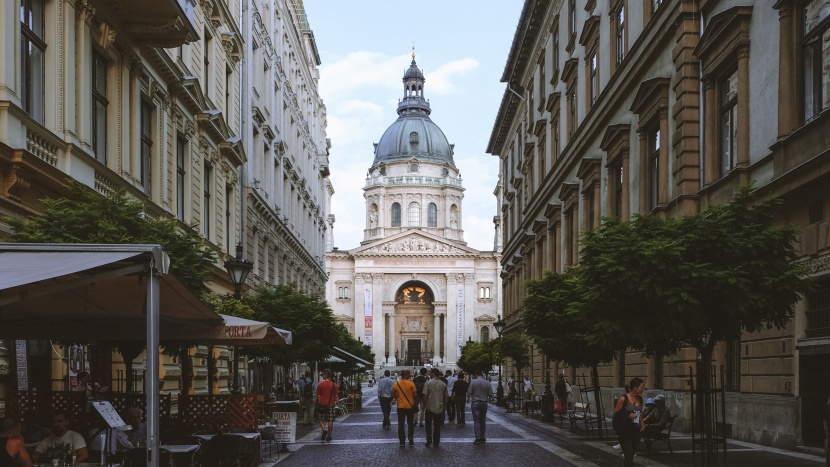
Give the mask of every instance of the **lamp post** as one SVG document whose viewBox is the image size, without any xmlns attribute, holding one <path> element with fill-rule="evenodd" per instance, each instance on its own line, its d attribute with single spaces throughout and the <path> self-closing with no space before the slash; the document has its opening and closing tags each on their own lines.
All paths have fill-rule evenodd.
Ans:
<svg viewBox="0 0 830 467">
<path fill-rule="evenodd" d="M 502 365 L 501 354 L 499 354 L 499 370 L 497 390 L 497 405 L 502 406 L 504 405 L 504 389 L 502 383 Z M 493 324 L 500 340 L 502 336 L 506 323 L 502 319 L 500 315 L 498 315 L 498 320 Z"/>
<path fill-rule="evenodd" d="M 236 257 L 225 261 L 224 265 L 229 275 L 234 288 L 234 299 L 241 300 L 241 289 L 248 275 L 253 268 L 253 264 L 242 257 L 242 245 L 241 243 L 236 246 Z M 239 393 L 239 367 L 237 347 L 234 346 L 234 373 L 233 392 Z"/>
</svg>

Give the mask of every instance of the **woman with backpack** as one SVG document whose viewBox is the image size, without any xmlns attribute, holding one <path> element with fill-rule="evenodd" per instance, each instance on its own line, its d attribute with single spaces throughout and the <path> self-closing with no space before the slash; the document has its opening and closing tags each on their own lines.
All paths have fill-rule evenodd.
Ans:
<svg viewBox="0 0 830 467">
<path fill-rule="evenodd" d="M 624 467 L 634 467 L 634 456 L 638 448 L 641 434 L 640 427 L 640 423 L 641 419 L 640 415 L 643 408 L 643 400 L 641 395 L 645 389 L 643 380 L 639 378 L 633 378 L 629 384 L 629 392 L 618 399 L 614 409 L 613 423 L 613 427 L 617 434 L 622 449 L 624 454 Z"/>
</svg>

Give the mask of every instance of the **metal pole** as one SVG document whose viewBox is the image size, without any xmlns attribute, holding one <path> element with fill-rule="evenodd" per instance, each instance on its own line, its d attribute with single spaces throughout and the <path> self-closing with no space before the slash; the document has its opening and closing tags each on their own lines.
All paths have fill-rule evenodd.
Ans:
<svg viewBox="0 0 830 467">
<path fill-rule="evenodd" d="M 145 362 L 146 368 L 145 385 L 146 389 L 147 459 L 147 467 L 158 467 L 159 463 L 159 358 L 159 326 L 160 320 L 159 315 L 160 299 L 158 271 L 152 262 L 148 276 L 147 291 L 147 306 L 146 355 Z"/>
</svg>

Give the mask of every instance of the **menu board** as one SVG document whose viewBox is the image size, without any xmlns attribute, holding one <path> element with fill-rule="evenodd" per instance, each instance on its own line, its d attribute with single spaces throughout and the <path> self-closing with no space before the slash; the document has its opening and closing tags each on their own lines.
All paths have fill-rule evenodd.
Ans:
<svg viewBox="0 0 830 467">
<path fill-rule="evenodd" d="M 126 424 L 114 408 L 109 401 L 92 401 L 93 406 L 111 428 L 121 428 L 126 426 Z"/>
</svg>

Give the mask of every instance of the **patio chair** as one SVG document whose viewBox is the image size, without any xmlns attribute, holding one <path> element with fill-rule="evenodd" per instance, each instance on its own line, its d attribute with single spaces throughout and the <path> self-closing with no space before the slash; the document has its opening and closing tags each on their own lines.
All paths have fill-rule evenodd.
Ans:
<svg viewBox="0 0 830 467">
<path fill-rule="evenodd" d="M 212 454 L 216 456 L 219 467 L 230 465 L 240 467 L 244 464 L 250 464 L 252 459 L 252 452 L 249 448 L 249 441 L 244 437 L 232 434 L 220 434 L 211 439 L 210 443 Z"/>
<path fill-rule="evenodd" d="M 268 455 L 267 460 L 270 460 L 272 453 L 272 449 L 273 445 L 276 441 L 276 435 L 277 431 L 275 427 L 270 426 L 259 430 L 261 437 L 262 444 L 268 444 Z M 278 445 L 277 454 L 279 460 L 279 447 Z M 263 457 L 263 462 L 267 459 Z"/>
</svg>

